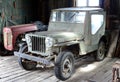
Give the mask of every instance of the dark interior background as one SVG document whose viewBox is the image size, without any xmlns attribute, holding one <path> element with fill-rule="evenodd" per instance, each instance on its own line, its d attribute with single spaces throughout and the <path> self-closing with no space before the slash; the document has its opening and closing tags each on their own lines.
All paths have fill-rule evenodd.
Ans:
<svg viewBox="0 0 120 82">
<path fill-rule="evenodd" d="M 0 1 L 4 2 L 1 4 L 3 4 L 3 8 L 7 9 L 4 11 L 7 11 L 8 16 L 7 17 L 12 20 L 19 22 L 21 23 L 17 23 L 19 24 L 22 23 L 21 24 L 25 22 L 25 23 L 29 23 L 34 21 L 38 21 L 38 20 L 43 22 L 44 24 L 48 24 L 49 19 L 51 10 L 53 9 L 67 7 L 71 7 L 75 6 L 74 3 L 75 5 L 75 0 L 8 0 L 10 1 L 6 0 L 0 0 Z M 117 19 L 120 19 L 120 0 L 100 0 L 100 7 L 101 7 L 107 11 L 107 15 L 108 14 L 116 16 Z M 21 20 L 22 18 L 22 22 Z"/>
<path fill-rule="evenodd" d="M 34 20 L 33 21 L 39 20 L 45 23 L 46 24 L 48 24 L 49 19 L 51 10 L 53 9 L 67 7 L 72 7 L 73 5 L 73 0 L 36 0 L 34 1 L 32 0 L 32 11 L 35 13 L 33 15 L 34 19 L 33 17 Z"/>
</svg>

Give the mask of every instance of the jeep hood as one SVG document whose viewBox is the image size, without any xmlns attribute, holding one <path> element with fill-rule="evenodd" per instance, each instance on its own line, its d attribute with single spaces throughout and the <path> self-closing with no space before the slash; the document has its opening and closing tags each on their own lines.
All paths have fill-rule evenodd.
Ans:
<svg viewBox="0 0 120 82">
<path fill-rule="evenodd" d="M 70 32 L 61 31 L 57 32 L 54 32 L 50 31 L 52 32 L 48 31 L 46 32 L 39 32 L 35 33 L 35 35 L 48 37 L 53 38 L 55 41 L 55 43 L 58 42 L 56 43 L 61 42 L 76 41 L 81 40 L 83 39 L 83 35 L 78 33 Z"/>
</svg>

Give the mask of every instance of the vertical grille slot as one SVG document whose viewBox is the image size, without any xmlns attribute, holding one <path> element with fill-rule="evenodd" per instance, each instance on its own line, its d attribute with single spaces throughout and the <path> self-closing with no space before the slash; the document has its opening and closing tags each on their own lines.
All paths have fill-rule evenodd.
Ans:
<svg viewBox="0 0 120 82">
<path fill-rule="evenodd" d="M 31 36 L 32 46 L 32 51 L 36 52 L 40 52 L 45 53 L 46 49 L 45 42 L 45 37 L 33 36 Z"/>
</svg>

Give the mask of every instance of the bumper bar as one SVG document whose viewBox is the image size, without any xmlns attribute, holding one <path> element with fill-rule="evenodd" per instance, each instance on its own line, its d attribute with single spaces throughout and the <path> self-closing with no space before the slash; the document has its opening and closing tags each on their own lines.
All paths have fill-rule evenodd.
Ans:
<svg viewBox="0 0 120 82">
<path fill-rule="evenodd" d="M 42 63 L 48 65 L 50 65 L 50 62 L 47 60 L 46 59 L 33 56 L 23 53 L 18 52 L 14 52 L 14 55 L 22 58 L 34 61 Z"/>
</svg>

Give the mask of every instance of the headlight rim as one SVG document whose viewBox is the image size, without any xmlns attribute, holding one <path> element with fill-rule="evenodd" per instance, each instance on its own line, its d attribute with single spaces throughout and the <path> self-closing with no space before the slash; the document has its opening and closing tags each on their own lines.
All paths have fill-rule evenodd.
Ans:
<svg viewBox="0 0 120 82">
<path fill-rule="evenodd" d="M 50 47 L 49 48 L 53 46 L 54 43 L 53 38 L 49 37 L 46 37 L 45 41 L 46 47 Z"/>
</svg>

